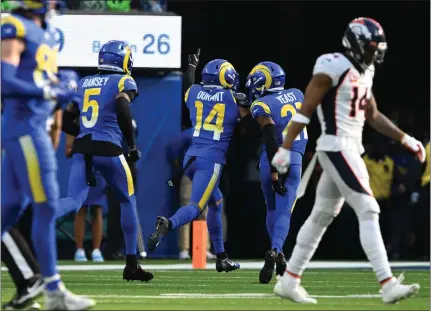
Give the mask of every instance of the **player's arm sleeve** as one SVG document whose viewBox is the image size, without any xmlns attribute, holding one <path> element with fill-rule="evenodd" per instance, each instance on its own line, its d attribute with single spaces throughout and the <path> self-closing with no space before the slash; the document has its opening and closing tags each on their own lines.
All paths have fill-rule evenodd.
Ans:
<svg viewBox="0 0 431 311">
<path fill-rule="evenodd" d="M 62 118 L 62 131 L 70 135 L 75 137 L 79 135 L 80 129 L 79 123 L 75 121 L 79 116 L 80 115 L 79 110 L 76 104 L 72 103 L 68 105 L 68 106 L 63 113 Z"/>
<path fill-rule="evenodd" d="M 130 103 L 132 99 L 131 99 L 127 93 L 121 91 L 118 95 L 116 99 L 116 113 L 119 126 L 129 147 L 136 145 L 136 140 L 130 108 Z"/>
<path fill-rule="evenodd" d="M 338 84 L 340 76 L 345 70 L 347 67 L 340 64 L 342 55 L 336 53 L 334 54 L 325 54 L 320 56 L 316 61 L 315 65 L 313 69 L 313 75 L 319 74 L 323 74 L 329 76 L 332 81 L 332 86 L 336 86 Z"/>
<path fill-rule="evenodd" d="M 278 148 L 276 140 L 276 132 L 275 125 L 272 118 L 271 114 L 271 110 L 268 105 L 261 101 L 255 101 L 251 107 L 251 112 L 252 116 L 256 119 L 261 126 L 262 136 L 265 144 L 267 157 L 270 164 Z M 278 171 L 271 165 L 270 168 L 272 174 Z"/>
<path fill-rule="evenodd" d="M 184 90 L 186 90 L 184 93 L 184 101 L 182 105 L 182 127 L 184 128 L 188 128 L 192 126 L 192 123 L 190 118 L 190 114 L 188 100 L 189 95 L 190 91 L 192 88 L 193 84 L 191 85 Z M 188 67 L 192 67 L 194 66 L 190 66 Z"/>
</svg>

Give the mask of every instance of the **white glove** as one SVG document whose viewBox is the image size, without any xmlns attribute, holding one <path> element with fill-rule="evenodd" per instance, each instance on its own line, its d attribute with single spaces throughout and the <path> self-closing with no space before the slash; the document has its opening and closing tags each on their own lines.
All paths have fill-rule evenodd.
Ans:
<svg viewBox="0 0 431 311">
<path fill-rule="evenodd" d="M 421 163 L 424 163 L 426 156 L 425 150 L 423 144 L 419 141 L 412 137 L 406 134 L 405 133 L 401 141 L 401 144 L 412 153 L 416 156 Z"/>
<path fill-rule="evenodd" d="M 271 162 L 272 165 L 276 168 L 278 172 L 282 174 L 286 173 L 290 164 L 291 157 L 290 154 L 290 150 L 280 147 L 274 156 Z"/>
</svg>

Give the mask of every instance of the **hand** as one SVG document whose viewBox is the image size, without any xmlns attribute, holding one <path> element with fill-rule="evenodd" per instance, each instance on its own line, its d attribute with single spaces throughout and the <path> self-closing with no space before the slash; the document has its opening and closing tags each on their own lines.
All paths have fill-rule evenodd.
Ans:
<svg viewBox="0 0 431 311">
<path fill-rule="evenodd" d="M 287 193 L 287 189 L 278 177 L 278 173 L 272 173 L 271 175 L 272 183 L 272 187 L 273 191 L 283 196 Z"/>
<path fill-rule="evenodd" d="M 426 158 L 426 155 L 424 147 L 422 143 L 414 138 L 406 134 L 405 133 L 401 140 L 401 144 L 407 149 L 414 155 L 416 156 L 421 163 L 425 163 L 424 162 Z"/>
<path fill-rule="evenodd" d="M 191 66 L 197 67 L 199 63 L 200 52 L 200 48 L 198 48 L 196 54 L 189 54 L 188 57 L 188 65 Z"/>
<path fill-rule="evenodd" d="M 62 105 L 65 105 L 71 103 L 69 102 L 74 102 L 78 104 L 82 103 L 82 96 L 77 93 L 73 90 L 71 90 L 69 86 L 64 84 L 65 83 L 60 83 L 58 84 L 54 84 L 48 85 L 44 87 L 44 98 L 48 100 L 55 100 Z"/>
<path fill-rule="evenodd" d="M 420 195 L 419 194 L 418 192 L 413 192 L 412 194 L 411 192 L 410 201 L 412 204 L 416 204 L 419 200 Z"/>
<path fill-rule="evenodd" d="M 271 162 L 272 166 L 276 168 L 278 172 L 282 174 L 286 173 L 290 164 L 290 150 L 280 147 L 274 156 Z"/>
<path fill-rule="evenodd" d="M 139 151 L 135 145 L 131 145 L 133 146 L 129 146 L 128 154 L 127 156 L 127 160 L 132 161 L 130 162 L 135 162 L 139 160 L 141 156 L 141 152 Z"/>
<path fill-rule="evenodd" d="M 234 93 L 234 97 L 238 105 L 239 105 L 245 108 L 249 108 L 250 107 L 250 103 L 246 95 L 247 94 L 241 93 Z"/>
</svg>

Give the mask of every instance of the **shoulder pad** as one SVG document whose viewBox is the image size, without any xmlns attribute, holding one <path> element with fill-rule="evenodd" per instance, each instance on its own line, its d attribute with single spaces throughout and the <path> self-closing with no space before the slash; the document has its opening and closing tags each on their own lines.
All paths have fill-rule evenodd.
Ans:
<svg viewBox="0 0 431 311">
<path fill-rule="evenodd" d="M 137 93 L 137 85 L 134 79 L 129 75 L 123 75 L 120 79 L 118 83 L 118 90 L 119 92 L 134 91 Z"/>
<path fill-rule="evenodd" d="M 1 24 L 1 38 L 2 40 L 7 39 L 19 38 L 20 39 L 25 39 L 25 38 L 27 31 L 24 21 L 20 19 L 20 18 L 13 15 L 10 15 L 3 18 L 2 17 Z"/>
<path fill-rule="evenodd" d="M 339 53 L 335 53 L 331 54 L 325 54 L 320 56 L 316 61 L 313 71 L 313 75 L 321 73 L 321 74 L 325 74 L 330 77 L 332 81 L 332 85 L 334 86 L 338 84 L 339 78 L 345 71 L 351 67 L 351 64 L 345 56 Z"/>
<path fill-rule="evenodd" d="M 253 102 L 250 109 L 252 114 L 253 118 L 256 118 L 260 116 L 271 116 L 271 110 L 269 106 L 262 101 L 261 100 L 257 100 Z"/>
</svg>

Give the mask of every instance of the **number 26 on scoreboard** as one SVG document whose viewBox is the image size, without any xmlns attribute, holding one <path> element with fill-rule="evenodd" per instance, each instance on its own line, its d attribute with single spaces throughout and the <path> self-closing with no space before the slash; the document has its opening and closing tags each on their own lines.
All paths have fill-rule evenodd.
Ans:
<svg viewBox="0 0 431 311">
<path fill-rule="evenodd" d="M 156 54 L 156 53 L 164 55 L 169 53 L 170 49 L 170 39 L 168 35 L 166 34 L 155 35 L 151 34 L 146 34 L 143 36 L 144 46 L 143 53 L 146 54 Z"/>
</svg>

